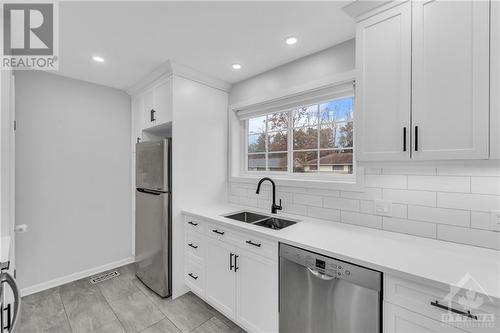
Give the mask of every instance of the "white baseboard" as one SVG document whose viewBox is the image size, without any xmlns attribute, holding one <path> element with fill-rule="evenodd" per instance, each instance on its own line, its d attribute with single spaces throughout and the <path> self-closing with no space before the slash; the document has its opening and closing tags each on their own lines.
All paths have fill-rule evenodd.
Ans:
<svg viewBox="0 0 500 333">
<path fill-rule="evenodd" d="M 87 277 L 100 273 L 104 271 L 112 269 L 129 264 L 135 262 L 134 257 L 129 257 L 124 259 L 113 262 L 93 268 L 85 270 L 58 278 L 52 280 L 28 287 L 21 289 L 21 296 L 25 296 L 49 289 L 55 287 L 71 282 Z"/>
</svg>

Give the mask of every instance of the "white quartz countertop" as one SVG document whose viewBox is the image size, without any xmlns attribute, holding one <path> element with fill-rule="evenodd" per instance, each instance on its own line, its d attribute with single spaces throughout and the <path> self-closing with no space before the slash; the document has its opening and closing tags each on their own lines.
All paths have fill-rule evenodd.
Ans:
<svg viewBox="0 0 500 333">
<path fill-rule="evenodd" d="M 466 285 L 476 292 L 490 296 L 500 300 L 500 251 L 396 233 L 306 217 L 281 213 L 277 216 L 302 220 L 300 222 L 281 230 L 274 230 L 229 219 L 222 216 L 232 212 L 244 210 L 259 212 L 269 215 L 267 211 L 228 204 L 183 209 L 183 213 L 217 222 L 222 223 L 282 242 L 381 271 L 385 273 L 402 277 L 422 279 L 460 287 L 459 282 L 468 272 L 480 285 Z"/>
</svg>

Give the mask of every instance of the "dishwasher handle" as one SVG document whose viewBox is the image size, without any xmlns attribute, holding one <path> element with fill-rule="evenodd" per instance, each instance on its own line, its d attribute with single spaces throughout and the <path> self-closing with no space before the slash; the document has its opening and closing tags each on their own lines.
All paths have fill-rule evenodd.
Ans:
<svg viewBox="0 0 500 333">
<path fill-rule="evenodd" d="M 312 269 L 308 267 L 307 268 L 307 269 L 310 273 L 316 277 L 326 281 L 330 281 L 331 280 L 336 279 L 336 277 L 331 276 L 327 274 L 320 273 L 318 270 Z"/>
</svg>

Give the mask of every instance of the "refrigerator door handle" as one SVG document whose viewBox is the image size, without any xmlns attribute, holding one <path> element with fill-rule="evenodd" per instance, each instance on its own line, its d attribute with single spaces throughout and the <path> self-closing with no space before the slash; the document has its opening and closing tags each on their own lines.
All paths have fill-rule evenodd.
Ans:
<svg viewBox="0 0 500 333">
<path fill-rule="evenodd" d="M 137 191 L 144 193 L 153 195 L 157 195 L 158 196 L 162 194 L 162 192 L 158 192 L 145 189 L 141 188 L 138 188 Z"/>
</svg>

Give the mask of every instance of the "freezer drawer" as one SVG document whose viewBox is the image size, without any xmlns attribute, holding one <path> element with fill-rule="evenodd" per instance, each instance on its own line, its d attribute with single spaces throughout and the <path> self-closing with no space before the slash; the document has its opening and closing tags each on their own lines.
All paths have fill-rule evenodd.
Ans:
<svg viewBox="0 0 500 333">
<path fill-rule="evenodd" d="M 138 189 L 136 192 L 136 231 L 135 235 L 136 251 L 136 263 L 137 277 L 151 289 L 164 298 L 171 295 L 171 283 L 169 273 L 171 270 L 171 246 L 168 235 L 170 234 L 169 211 L 170 207 L 170 194 Z"/>
</svg>

